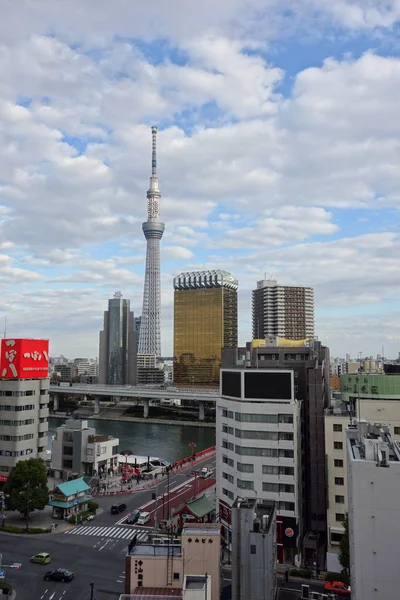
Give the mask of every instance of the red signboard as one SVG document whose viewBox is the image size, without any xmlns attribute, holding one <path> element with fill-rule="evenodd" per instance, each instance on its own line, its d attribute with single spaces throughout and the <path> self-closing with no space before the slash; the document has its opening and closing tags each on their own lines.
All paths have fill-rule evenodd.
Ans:
<svg viewBox="0 0 400 600">
<path fill-rule="evenodd" d="M 48 371 L 49 358 L 48 356 L 49 344 L 48 340 L 24 339 L 1 339 L 0 379 L 27 379 L 48 378 Z"/>
<path fill-rule="evenodd" d="M 4 475 L 0 475 L 0 482 L 2 483 L 7 481 L 8 477 Z"/>
<path fill-rule="evenodd" d="M 223 522 L 228 523 L 226 524 L 231 525 L 232 519 L 232 511 L 231 506 L 230 506 L 225 502 L 223 500 L 219 500 L 219 505 L 220 521 Z"/>
</svg>

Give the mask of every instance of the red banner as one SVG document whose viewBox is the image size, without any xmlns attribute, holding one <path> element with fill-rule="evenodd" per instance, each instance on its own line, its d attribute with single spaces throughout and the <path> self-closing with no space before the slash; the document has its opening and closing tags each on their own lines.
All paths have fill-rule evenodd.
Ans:
<svg viewBox="0 0 400 600">
<path fill-rule="evenodd" d="M 49 340 L 23 339 L 3 339 L 1 342 L 0 375 L 0 379 L 28 379 L 47 378 L 48 374 L 49 356 L 48 357 L 49 345 Z"/>
</svg>

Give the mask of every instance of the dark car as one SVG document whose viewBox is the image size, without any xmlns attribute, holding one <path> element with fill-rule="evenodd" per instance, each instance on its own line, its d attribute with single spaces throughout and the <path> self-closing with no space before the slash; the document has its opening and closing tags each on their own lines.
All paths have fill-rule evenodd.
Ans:
<svg viewBox="0 0 400 600">
<path fill-rule="evenodd" d="M 129 514 L 126 520 L 126 523 L 129 524 L 135 524 L 139 518 L 140 512 L 139 510 L 136 510 Z"/>
<path fill-rule="evenodd" d="M 55 569 L 57 570 L 50 571 L 45 574 L 44 579 L 44 580 L 49 581 L 56 581 L 67 582 L 72 581 L 74 577 L 74 573 L 65 569 Z"/>
<path fill-rule="evenodd" d="M 126 504 L 122 503 L 120 504 L 111 506 L 111 514 L 118 514 L 125 511 L 127 507 Z"/>
</svg>

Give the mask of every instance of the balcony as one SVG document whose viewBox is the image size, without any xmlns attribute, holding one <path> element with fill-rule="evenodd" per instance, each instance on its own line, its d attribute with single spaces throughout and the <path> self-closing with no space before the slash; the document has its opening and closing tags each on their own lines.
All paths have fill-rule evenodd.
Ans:
<svg viewBox="0 0 400 600">
<path fill-rule="evenodd" d="M 49 408 L 47 407 L 45 408 L 39 409 L 39 418 L 48 418 L 49 416 Z"/>
<path fill-rule="evenodd" d="M 47 422 L 39 423 L 38 430 L 39 433 L 44 433 L 48 432 L 48 422 L 46 421 Z"/>
</svg>

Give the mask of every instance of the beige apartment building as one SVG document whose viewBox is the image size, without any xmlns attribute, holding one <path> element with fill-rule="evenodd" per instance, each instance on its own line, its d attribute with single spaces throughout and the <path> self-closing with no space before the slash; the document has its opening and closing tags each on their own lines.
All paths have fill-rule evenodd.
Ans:
<svg viewBox="0 0 400 600">
<path fill-rule="evenodd" d="M 150 534 L 146 540 L 131 542 L 126 557 L 126 567 L 125 594 L 134 594 L 137 588 L 144 587 L 183 590 L 186 576 L 203 576 L 207 575 L 211 577 L 211 597 L 207 600 L 220 600 L 220 566 L 221 538 L 220 525 L 216 523 L 200 523 L 189 526 L 184 526 L 181 537 L 166 536 Z"/>
<path fill-rule="evenodd" d="M 400 442 L 400 376 L 395 376 L 360 374 L 345 374 L 340 377 L 341 385 L 341 392 L 333 392 L 332 405 L 325 411 L 325 443 L 327 474 L 327 495 L 328 499 L 327 514 L 327 570 L 340 573 L 341 567 L 338 561 L 339 545 L 344 531 L 343 522 L 348 509 L 346 432 L 351 420 L 365 422 L 378 423 L 388 426 L 391 430 L 395 441 Z"/>
</svg>

